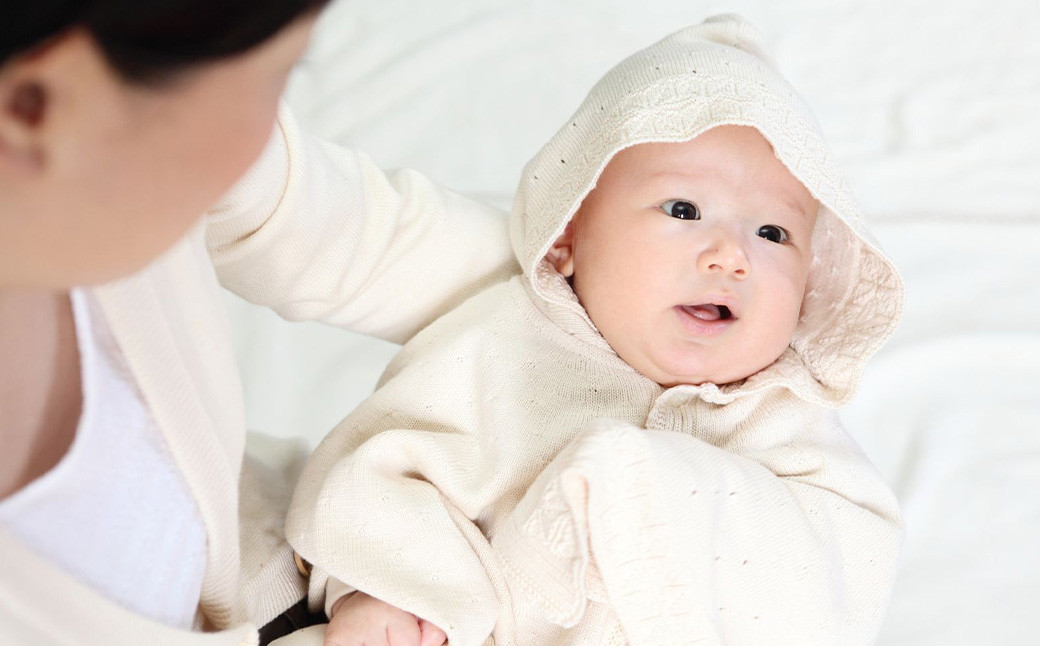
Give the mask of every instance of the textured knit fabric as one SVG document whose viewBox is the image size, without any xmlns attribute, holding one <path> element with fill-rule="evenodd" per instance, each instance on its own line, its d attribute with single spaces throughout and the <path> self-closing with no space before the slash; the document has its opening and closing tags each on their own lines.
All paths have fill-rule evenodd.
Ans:
<svg viewBox="0 0 1040 646">
<path fill-rule="evenodd" d="M 311 581 L 312 606 L 320 606 L 327 579 L 338 595 L 358 588 L 443 627 L 453 645 L 495 644 L 744 644 L 851 645 L 872 643 L 891 590 L 902 529 L 895 500 L 875 469 L 840 426 L 833 408 L 849 400 L 866 360 L 894 330 L 902 308 L 902 282 L 866 232 L 809 110 L 763 55 L 754 28 L 735 16 L 721 16 L 675 34 L 620 63 L 593 88 L 583 105 L 525 169 L 514 207 L 511 238 L 524 274 L 476 296 L 416 336 L 390 364 L 375 394 L 325 438 L 301 477 L 286 526 L 290 542 L 318 568 Z M 566 282 L 544 258 L 614 153 L 642 142 L 685 141 L 723 123 L 753 126 L 770 141 L 778 157 L 821 203 L 804 312 L 789 349 L 771 366 L 737 383 L 662 388 L 623 362 L 599 334 Z"/>
<path fill-rule="evenodd" d="M 281 521 L 292 483 L 275 479 L 294 472 L 289 463 L 273 466 L 243 459 L 246 436 L 241 392 L 218 280 L 251 301 L 267 304 L 286 317 L 316 319 L 400 342 L 473 293 L 516 272 L 504 214 L 444 190 L 411 171 L 385 175 L 363 154 L 312 140 L 302 132 L 285 109 L 262 158 L 208 219 L 146 269 L 121 281 L 91 290 L 197 507 L 206 531 L 207 549 L 197 625 L 209 633 L 176 630 L 123 609 L 26 549 L 17 539 L 0 529 L 0 644 L 249 644 L 257 642 L 256 629 L 303 597 L 306 587 L 282 538 Z"/>
<path fill-rule="evenodd" d="M 157 425 L 147 409 L 102 314 L 88 293 L 77 289 L 71 293 L 81 371 L 82 411 L 72 446 L 56 467 L 0 502 L 0 525 L 37 553 L 126 609 L 171 626 L 189 630 L 194 624 L 206 561 L 206 531 L 183 477 L 176 468 Z"/>
</svg>

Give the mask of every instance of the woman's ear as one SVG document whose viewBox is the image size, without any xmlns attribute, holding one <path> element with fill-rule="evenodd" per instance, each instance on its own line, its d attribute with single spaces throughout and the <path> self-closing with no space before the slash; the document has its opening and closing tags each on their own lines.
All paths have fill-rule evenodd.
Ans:
<svg viewBox="0 0 1040 646">
<path fill-rule="evenodd" d="M 42 138 L 40 134 L 49 109 L 48 92 L 40 81 L 16 73 L 9 75 L 0 75 L 0 167 L 25 173 L 34 173 L 42 169 L 45 155 Z"/>
<path fill-rule="evenodd" d="M 74 125 L 81 130 L 87 118 L 114 112 L 112 98 L 119 88 L 118 80 L 99 47 L 90 35 L 79 29 L 71 29 L 26 52 L 17 55 L 0 65 L 0 174 L 38 174 L 54 156 L 60 156 L 56 148 L 62 144 L 60 133 L 77 129 L 69 127 L 69 119 L 79 122 Z"/>
<path fill-rule="evenodd" d="M 46 126 L 53 101 L 49 70 L 53 65 L 53 60 L 70 47 L 68 34 L 61 34 L 44 43 L 10 58 L 0 67 L 0 170 L 33 173 L 42 169 L 45 157 L 45 152 L 43 131 Z"/>
<path fill-rule="evenodd" d="M 560 274 L 567 278 L 573 276 L 574 272 L 574 243 L 576 224 L 573 218 L 567 225 L 564 231 L 554 243 L 546 255 L 546 259 L 553 265 Z"/>
</svg>

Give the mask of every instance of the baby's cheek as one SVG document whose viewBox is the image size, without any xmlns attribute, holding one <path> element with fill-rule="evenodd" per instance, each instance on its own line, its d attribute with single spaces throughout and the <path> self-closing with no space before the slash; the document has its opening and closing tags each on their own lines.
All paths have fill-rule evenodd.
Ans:
<svg viewBox="0 0 1040 646">
<path fill-rule="evenodd" d="M 774 293 L 771 310 L 769 317 L 770 341 L 769 345 L 770 353 L 774 353 L 778 357 L 790 344 L 801 318 L 805 291 L 805 282 L 792 281 L 778 286 Z"/>
</svg>

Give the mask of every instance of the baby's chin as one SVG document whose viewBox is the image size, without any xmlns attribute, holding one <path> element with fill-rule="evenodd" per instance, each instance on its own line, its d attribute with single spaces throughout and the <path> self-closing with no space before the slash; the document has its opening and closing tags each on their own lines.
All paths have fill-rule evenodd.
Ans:
<svg viewBox="0 0 1040 646">
<path fill-rule="evenodd" d="M 663 378 L 653 379 L 663 388 L 669 388 L 681 386 L 702 386 L 712 384 L 719 386 L 723 386 L 732 383 L 736 383 L 745 379 L 750 375 L 744 377 L 734 378 L 726 376 L 717 377 L 707 376 L 677 375 L 669 375 Z"/>
<path fill-rule="evenodd" d="M 720 345 L 710 345 L 663 342 L 615 347 L 611 344 L 618 356 L 639 373 L 664 388 L 669 388 L 682 385 L 701 386 L 708 384 L 722 386 L 741 382 L 774 364 L 789 346 L 778 338 L 772 344 L 764 344 L 752 350 L 744 345 L 745 354 L 737 353 L 742 348 L 740 344 L 728 343 Z"/>
<path fill-rule="evenodd" d="M 701 363 L 694 365 L 684 365 L 680 362 L 647 365 L 645 370 L 636 366 L 637 370 L 664 388 L 668 388 L 685 385 L 692 386 L 702 386 L 709 384 L 720 386 L 741 382 L 773 364 L 776 358 L 743 365 L 734 365 L 731 361 L 728 365 L 714 366 L 708 366 Z"/>
<path fill-rule="evenodd" d="M 721 372 L 684 369 L 680 366 L 662 366 L 644 362 L 640 365 L 629 362 L 639 373 L 655 382 L 663 388 L 670 388 L 678 386 L 701 386 L 709 384 L 723 385 L 740 379 L 729 379 Z"/>
</svg>

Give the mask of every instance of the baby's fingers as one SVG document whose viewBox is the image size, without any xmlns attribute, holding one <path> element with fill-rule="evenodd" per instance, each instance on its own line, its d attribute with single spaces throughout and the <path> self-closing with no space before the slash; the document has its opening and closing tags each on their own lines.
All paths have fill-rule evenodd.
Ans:
<svg viewBox="0 0 1040 646">
<path fill-rule="evenodd" d="M 419 619 L 419 626 L 421 634 L 420 646 L 442 646 L 447 640 L 445 632 L 430 622 L 424 619 Z"/>
<path fill-rule="evenodd" d="M 360 646 L 361 641 L 353 637 L 349 625 L 345 619 L 345 613 L 338 615 L 334 615 L 330 622 L 326 627 L 323 646 Z"/>
<path fill-rule="evenodd" d="M 410 613 L 394 608 L 397 612 L 389 618 L 386 624 L 385 635 L 386 639 L 385 643 L 389 646 L 421 646 L 421 635 L 418 620 Z M 381 645 L 384 641 L 372 642 Z"/>
</svg>

